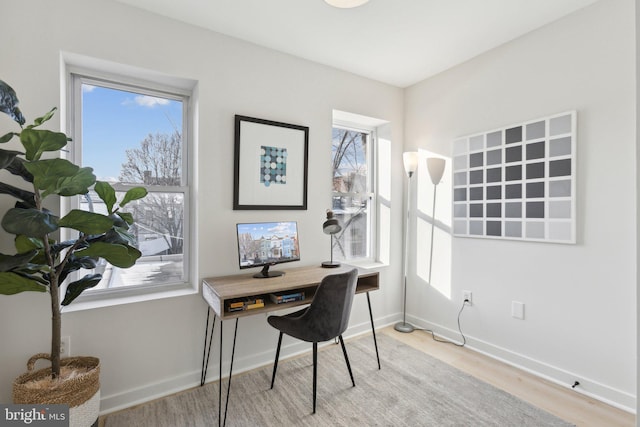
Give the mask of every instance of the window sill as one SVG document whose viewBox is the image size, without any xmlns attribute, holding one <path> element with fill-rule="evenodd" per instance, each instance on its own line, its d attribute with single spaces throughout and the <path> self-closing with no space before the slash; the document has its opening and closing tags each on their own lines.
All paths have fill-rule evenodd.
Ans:
<svg viewBox="0 0 640 427">
<path fill-rule="evenodd" d="M 387 267 L 390 266 L 387 264 L 379 261 L 365 260 L 356 260 L 352 261 L 349 261 L 344 263 L 346 264 L 363 269 L 367 270 L 370 269 L 375 269 Z"/>
<path fill-rule="evenodd" d="M 84 294 L 79 297 L 69 305 L 63 308 L 63 313 L 82 311 L 97 308 L 107 307 L 163 299 L 191 295 L 198 293 L 197 286 L 186 283 L 178 285 L 157 287 L 157 289 L 149 287 L 138 289 L 115 290 L 111 292 L 101 292 L 98 295 L 89 293 Z"/>
</svg>

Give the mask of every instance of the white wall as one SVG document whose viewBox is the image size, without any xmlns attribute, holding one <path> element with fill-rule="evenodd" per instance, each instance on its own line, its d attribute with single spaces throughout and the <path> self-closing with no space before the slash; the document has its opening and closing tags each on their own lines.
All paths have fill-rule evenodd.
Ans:
<svg viewBox="0 0 640 427">
<path fill-rule="evenodd" d="M 635 19 L 634 0 L 604 0 L 405 90 L 405 145 L 449 156 L 454 138 L 574 109 L 578 112 L 577 181 L 578 244 L 570 245 L 462 238 L 442 239 L 443 252 L 450 243 L 452 269 L 448 282 L 444 273 L 434 278 L 432 288 L 413 274 L 409 291 L 413 295 L 408 308 L 413 321 L 457 338 L 456 315 L 462 303 L 462 289 L 473 291 L 473 306 L 465 309 L 460 320 L 470 346 L 571 386 L 576 379 L 582 384 L 578 390 L 636 410 L 636 238 Z M 510 317 L 512 300 L 525 302 L 525 321 Z M 420 252 L 413 261 L 419 267 L 429 260 Z M 430 192 L 432 184 L 424 182 L 419 191 Z M 438 188 L 439 195 L 451 190 Z"/>
<path fill-rule="evenodd" d="M 156 16 L 114 2 L 71 0 L 28 0 L 3 4 L 0 31 L 0 78 L 16 88 L 24 115 L 32 119 L 61 103 L 61 50 L 156 71 L 197 81 L 199 119 L 196 174 L 198 277 L 238 273 L 235 249 L 234 224 L 243 221 L 291 219 L 300 222 L 302 265 L 318 264 L 327 258 L 328 242 L 320 227 L 330 202 L 330 149 L 332 110 L 336 109 L 391 121 L 393 171 L 401 171 L 403 90 Z M 70 335 L 72 353 L 99 356 L 102 362 L 102 411 L 107 411 L 198 384 L 199 379 L 206 306 L 198 295 L 194 295 L 70 313 L 63 315 L 63 335 Z M 308 211 L 232 211 L 233 149 L 233 116 L 239 114 L 310 126 Z M 28 356 L 49 349 L 49 316 L 46 294 L 27 293 L 14 296 L 0 296 L 0 402 L 9 402 L 12 379 L 24 371 Z M 234 370 L 272 362 L 277 335 L 261 315 L 240 321 Z M 381 268 L 381 290 L 370 295 L 378 326 L 399 319 L 400 303 L 399 268 Z M 402 173 L 391 175 L 392 217 L 391 265 L 399 265 L 402 243 Z M 350 333 L 366 331 L 369 322 L 365 296 L 357 296 L 352 315 Z M 7 234 L 0 234 L 0 252 L 9 253 L 13 244 Z M 4 114 L 0 121 L 2 133 L 16 128 Z M 13 203 L 7 196 L 0 199 L 0 212 Z M 224 325 L 229 350 L 232 322 Z M 215 378 L 217 369 L 211 368 L 209 378 Z M 217 367 L 217 358 L 212 356 L 211 367 Z"/>
<path fill-rule="evenodd" d="M 636 166 L 640 160 L 640 151 L 638 141 L 638 137 L 640 134 L 640 112 L 638 108 L 638 99 L 640 99 L 639 71 L 640 69 L 640 29 L 638 25 L 640 21 L 640 0 L 635 0 L 635 40 L 636 44 L 635 49 L 636 71 L 635 75 L 636 93 Z M 640 284 L 640 279 L 638 276 L 638 266 L 640 259 L 640 231 L 636 226 L 636 290 Z M 637 314 L 637 308 L 640 304 L 640 293 L 636 291 L 636 338 L 640 329 L 640 319 Z M 640 362 L 636 356 L 636 397 L 640 381 Z M 640 198 L 636 198 L 636 225 L 640 217 L 639 212 L 640 202 Z M 636 172 L 636 194 L 640 194 L 640 177 Z M 640 427 L 640 417 L 636 416 L 636 426 Z M 636 399 L 636 414 L 638 414 L 638 403 Z M 640 349 L 640 340 L 637 340 L 638 351 Z"/>
</svg>

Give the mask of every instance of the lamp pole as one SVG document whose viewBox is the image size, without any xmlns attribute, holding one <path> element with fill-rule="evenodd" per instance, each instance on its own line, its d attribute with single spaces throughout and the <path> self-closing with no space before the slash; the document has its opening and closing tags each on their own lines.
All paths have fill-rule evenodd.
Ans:
<svg viewBox="0 0 640 427">
<path fill-rule="evenodd" d="M 417 167 L 418 159 L 418 152 L 408 152 L 403 154 L 403 158 L 405 169 L 408 175 L 407 196 L 407 213 L 405 227 L 404 246 L 403 281 L 403 320 L 394 325 L 394 330 L 405 333 L 409 333 L 414 331 L 414 326 L 406 322 L 407 281 L 408 261 L 409 235 L 410 211 L 411 187 L 411 183 L 412 177 Z"/>
</svg>

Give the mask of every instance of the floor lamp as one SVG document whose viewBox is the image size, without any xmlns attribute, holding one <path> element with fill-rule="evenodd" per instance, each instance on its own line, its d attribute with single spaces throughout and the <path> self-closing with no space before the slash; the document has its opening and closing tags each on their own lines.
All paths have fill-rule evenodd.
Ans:
<svg viewBox="0 0 640 427">
<path fill-rule="evenodd" d="M 434 186 L 433 196 L 432 225 L 431 233 L 430 256 L 428 282 L 431 286 L 431 278 L 433 255 L 434 236 L 435 226 L 435 217 L 436 195 L 436 189 L 442 178 L 446 163 L 445 159 L 441 158 L 426 158 L 427 168 L 432 182 Z"/>
<path fill-rule="evenodd" d="M 403 275 L 404 282 L 403 285 L 403 321 L 395 324 L 394 329 L 399 332 L 408 333 L 413 332 L 414 328 L 412 325 L 406 322 L 407 277 L 408 251 L 409 238 L 408 229 L 409 229 L 410 213 L 411 181 L 412 177 L 417 169 L 419 156 L 417 152 L 405 152 L 403 155 L 403 161 L 405 170 L 408 176 L 407 197 L 407 214 L 405 226 L 404 258 Z"/>
</svg>

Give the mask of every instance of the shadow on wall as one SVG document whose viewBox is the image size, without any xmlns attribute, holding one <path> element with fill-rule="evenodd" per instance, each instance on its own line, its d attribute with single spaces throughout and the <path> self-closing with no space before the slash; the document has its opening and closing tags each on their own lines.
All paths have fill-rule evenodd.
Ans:
<svg viewBox="0 0 640 427">
<path fill-rule="evenodd" d="M 442 294 L 446 299 L 451 299 L 452 292 L 451 288 L 452 244 L 451 211 L 452 201 L 451 162 L 449 158 L 424 150 L 419 150 L 420 159 L 417 174 L 416 243 L 416 273 L 420 279 Z M 444 159 L 445 163 L 444 172 L 437 186 L 433 184 L 426 161 L 430 158 Z"/>
</svg>

